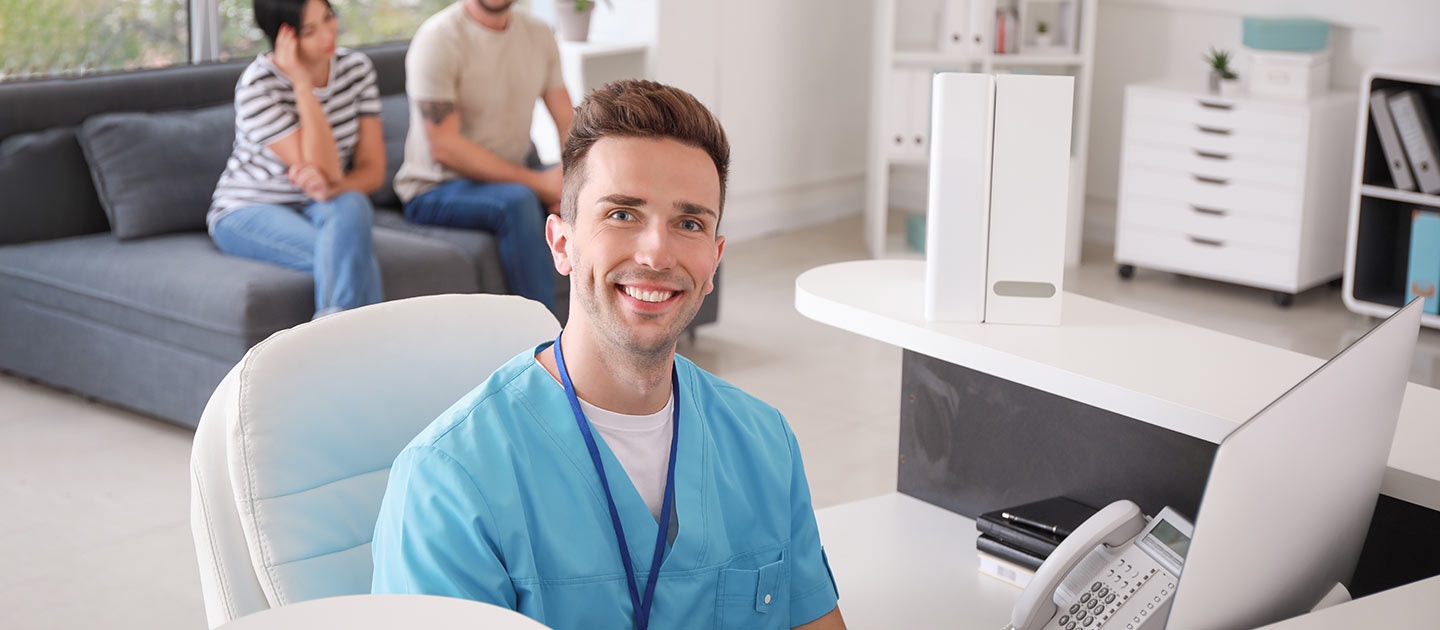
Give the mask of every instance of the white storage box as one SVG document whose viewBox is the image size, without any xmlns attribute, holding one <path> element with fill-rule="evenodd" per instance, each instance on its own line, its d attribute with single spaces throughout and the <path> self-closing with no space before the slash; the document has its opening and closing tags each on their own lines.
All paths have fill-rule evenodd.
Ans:
<svg viewBox="0 0 1440 630">
<path fill-rule="evenodd" d="M 1330 54 L 1328 50 L 1312 53 L 1283 52 L 1246 49 L 1246 63 L 1240 71 L 1245 74 L 1249 94 L 1255 97 L 1289 101 L 1304 101 L 1328 91 L 1330 80 Z"/>
</svg>

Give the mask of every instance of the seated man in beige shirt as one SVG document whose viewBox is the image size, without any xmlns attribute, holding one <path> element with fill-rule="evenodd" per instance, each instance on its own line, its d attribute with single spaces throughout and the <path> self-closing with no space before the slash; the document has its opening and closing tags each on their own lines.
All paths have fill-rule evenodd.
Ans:
<svg viewBox="0 0 1440 630">
<path fill-rule="evenodd" d="M 570 98 L 563 85 L 558 48 L 550 27 L 525 11 L 510 8 L 514 0 L 461 0 L 430 17 L 416 32 L 406 58 L 407 92 L 411 102 L 411 119 L 403 163 L 393 184 L 409 220 L 419 223 L 485 230 L 495 234 L 509 292 L 539 301 L 555 311 L 555 278 L 544 235 L 545 216 L 558 210 L 562 178 L 558 167 L 537 171 L 524 165 L 532 143 L 529 136 L 536 98 L 542 99 L 555 122 L 560 139 L 567 136 L 573 112 Z"/>
</svg>

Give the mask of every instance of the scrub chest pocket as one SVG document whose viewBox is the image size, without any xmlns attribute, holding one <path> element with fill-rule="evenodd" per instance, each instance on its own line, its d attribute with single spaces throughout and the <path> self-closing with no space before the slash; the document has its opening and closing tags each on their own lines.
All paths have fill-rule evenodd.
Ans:
<svg viewBox="0 0 1440 630">
<path fill-rule="evenodd" d="M 763 563 L 757 568 L 727 568 L 720 572 L 717 602 L 717 627 L 729 629 L 790 629 L 790 577 L 784 552 L 771 562 Z M 742 560 L 738 559 L 731 565 L 754 566 L 759 558 L 747 558 Z"/>
</svg>

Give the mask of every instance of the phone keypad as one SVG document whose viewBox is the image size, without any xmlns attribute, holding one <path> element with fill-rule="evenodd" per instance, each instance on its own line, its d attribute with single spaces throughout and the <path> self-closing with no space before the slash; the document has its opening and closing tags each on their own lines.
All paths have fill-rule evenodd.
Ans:
<svg viewBox="0 0 1440 630">
<path fill-rule="evenodd" d="M 1061 610 L 1061 616 L 1057 619 L 1058 627 L 1064 630 L 1082 630 L 1103 625 L 1144 585 L 1156 574 L 1157 569 L 1136 567 L 1125 558 L 1117 558 L 1073 603 Z M 1132 629 L 1145 618 L 1142 616 L 1131 622 Z M 1148 602 L 1153 608 L 1143 610 L 1148 614 L 1159 602 Z"/>
</svg>

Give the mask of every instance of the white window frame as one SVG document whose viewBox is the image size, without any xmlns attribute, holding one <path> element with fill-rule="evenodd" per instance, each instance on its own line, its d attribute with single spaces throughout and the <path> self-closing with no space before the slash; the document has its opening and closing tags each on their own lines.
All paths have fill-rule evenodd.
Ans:
<svg viewBox="0 0 1440 630">
<path fill-rule="evenodd" d="M 218 0 L 188 0 L 189 12 L 189 48 L 190 56 L 189 63 L 194 64 L 211 62 L 219 59 L 220 35 Z"/>
</svg>

